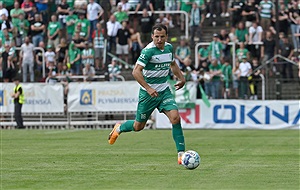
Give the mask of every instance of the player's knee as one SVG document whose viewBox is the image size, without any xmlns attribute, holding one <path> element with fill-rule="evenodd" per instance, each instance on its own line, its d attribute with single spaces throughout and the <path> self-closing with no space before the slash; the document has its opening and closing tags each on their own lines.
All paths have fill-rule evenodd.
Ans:
<svg viewBox="0 0 300 190">
<path fill-rule="evenodd" d="M 179 115 L 175 115 L 177 116 L 172 116 L 174 117 L 170 118 L 170 122 L 173 124 L 181 123 L 180 122 L 180 116 Z"/>
<path fill-rule="evenodd" d="M 145 125 L 141 124 L 135 124 L 134 127 L 134 131 L 137 132 L 138 132 L 144 129 Z"/>
</svg>

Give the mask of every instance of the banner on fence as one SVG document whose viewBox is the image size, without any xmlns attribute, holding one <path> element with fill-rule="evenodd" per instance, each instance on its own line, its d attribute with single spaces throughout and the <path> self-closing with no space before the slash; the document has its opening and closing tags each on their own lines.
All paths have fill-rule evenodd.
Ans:
<svg viewBox="0 0 300 190">
<path fill-rule="evenodd" d="M 225 129 L 274 129 L 293 128 L 300 129 L 299 125 L 300 113 L 299 107 L 300 105 L 300 101 L 267 101 L 235 100 L 210 100 L 211 106 L 209 107 L 205 106 L 202 100 L 197 100 L 196 103 L 195 108 L 191 109 L 180 109 L 181 121 L 183 128 L 196 129 L 202 128 Z M 167 117 L 163 114 L 156 112 L 156 128 L 171 128 L 171 125 Z"/>
<path fill-rule="evenodd" d="M 25 102 L 22 108 L 22 113 L 64 113 L 64 107 L 63 86 L 60 84 L 50 85 L 35 83 L 21 83 L 22 87 L 24 91 Z M 14 107 L 13 98 L 10 97 L 16 84 L 10 83 L 1 83 L 0 88 L 0 113 L 14 113 Z"/>
<path fill-rule="evenodd" d="M 128 82 L 104 82 L 82 83 L 69 83 L 68 104 L 68 112 L 83 112 L 88 111 L 92 112 L 101 111 L 135 111 L 137 106 L 138 98 L 139 86 L 137 82 L 132 81 Z"/>
<path fill-rule="evenodd" d="M 68 112 L 83 112 L 90 111 L 88 112 L 105 111 L 136 111 L 138 101 L 138 97 L 140 86 L 136 81 L 128 81 L 124 82 L 104 82 L 82 83 L 73 83 L 73 82 L 69 84 L 68 103 Z M 175 97 L 176 101 L 181 103 L 194 102 L 196 98 L 196 85 L 193 83 L 188 83 L 183 89 L 176 91 L 171 88 L 171 92 L 175 93 Z"/>
</svg>

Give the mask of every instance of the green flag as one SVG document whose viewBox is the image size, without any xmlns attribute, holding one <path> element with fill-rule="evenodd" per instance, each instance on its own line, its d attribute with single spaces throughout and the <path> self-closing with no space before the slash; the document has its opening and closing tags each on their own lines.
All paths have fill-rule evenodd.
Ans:
<svg viewBox="0 0 300 190">
<path fill-rule="evenodd" d="M 205 92 L 204 91 L 201 85 L 202 84 L 199 84 L 200 92 L 201 92 L 201 96 L 203 101 L 207 107 L 210 107 L 210 103 Z"/>
</svg>

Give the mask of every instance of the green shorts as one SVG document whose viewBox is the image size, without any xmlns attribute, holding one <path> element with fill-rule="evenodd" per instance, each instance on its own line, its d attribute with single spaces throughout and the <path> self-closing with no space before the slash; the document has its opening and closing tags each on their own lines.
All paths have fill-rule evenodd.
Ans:
<svg viewBox="0 0 300 190">
<path fill-rule="evenodd" d="M 147 91 L 140 89 L 139 95 L 139 99 L 136 116 L 136 121 L 140 122 L 144 122 L 148 120 L 155 108 L 156 108 L 161 112 L 164 110 L 168 111 L 171 110 L 178 110 L 178 108 L 173 96 L 169 88 L 167 88 L 167 89 L 161 92 L 158 93 L 160 94 L 156 97 L 151 97 L 147 92 Z"/>
</svg>

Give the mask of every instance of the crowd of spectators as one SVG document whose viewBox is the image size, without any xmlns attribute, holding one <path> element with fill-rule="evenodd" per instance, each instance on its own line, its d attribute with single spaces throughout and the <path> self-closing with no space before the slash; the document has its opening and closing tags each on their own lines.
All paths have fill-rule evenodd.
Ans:
<svg viewBox="0 0 300 190">
<path fill-rule="evenodd" d="M 208 96 L 212 98 L 248 98 L 249 84 L 251 98 L 257 99 L 257 83 L 253 82 L 261 72 L 257 67 L 276 54 L 276 47 L 275 34 L 280 33 L 278 52 L 289 59 L 294 59 L 294 51 L 300 50 L 300 6 L 300 2 L 296 0 L 279 0 L 279 32 L 275 28 L 276 18 L 274 1 L 270 0 L 54 0 L 5 0 L 0 2 L 0 55 L 0 74 L 4 82 L 9 82 L 17 73 L 22 74 L 24 82 L 45 81 L 42 76 L 43 68 L 43 60 L 45 60 L 46 77 L 52 82 L 57 82 L 56 76 L 85 75 L 85 81 L 95 81 L 93 77 L 107 69 L 110 80 L 115 81 L 124 69 L 128 69 L 130 65 L 135 63 L 143 47 L 151 41 L 151 27 L 156 23 L 163 23 L 171 30 L 184 31 L 185 18 L 183 14 L 155 14 L 156 11 L 165 11 L 180 10 L 189 13 L 189 25 L 190 35 L 189 39 L 181 38 L 179 44 L 174 44 L 176 61 L 184 74 L 192 75 L 191 80 L 199 81 L 203 86 Z M 217 33 L 212 34 L 212 42 L 207 46 L 201 46 L 198 53 L 199 66 L 196 68 L 191 56 L 196 41 L 202 41 L 203 27 L 215 27 L 214 19 L 227 18 L 231 26 L 226 26 Z M 273 66 L 281 72 L 284 78 L 294 78 L 292 64 L 284 63 L 281 68 Z M 107 51 L 115 55 L 115 59 L 108 59 L 109 64 L 103 63 L 103 50 L 107 39 Z M 235 64 L 232 61 L 232 50 L 229 42 L 237 43 Z M 204 19 L 211 23 L 204 26 Z M 129 10 L 137 14 L 128 14 Z M 121 64 L 121 60 L 130 64 Z M 270 75 L 274 69 L 270 68 Z M 253 76 L 249 83 L 249 76 Z M 136 13 L 142 10 L 142 14 Z"/>
<path fill-rule="evenodd" d="M 221 17 L 227 17 L 227 11 L 231 16 L 231 30 L 227 31 L 228 28 L 221 29 L 219 33 L 212 34 L 212 40 L 210 44 L 201 46 L 198 52 L 198 68 L 188 67 L 186 75 L 192 75 L 191 79 L 198 81 L 202 84 L 208 96 L 213 99 L 225 98 L 258 99 L 257 92 L 258 82 L 260 78 L 259 74 L 268 74 L 269 77 L 279 73 L 284 82 L 289 81 L 294 78 L 293 64 L 282 59 L 274 59 L 278 64 L 267 65 L 269 73 L 265 73 L 264 67 L 259 66 L 266 64 L 266 61 L 274 57 L 277 52 L 284 57 L 295 62 L 299 62 L 299 55 L 300 49 L 299 40 L 300 24 L 299 26 L 300 12 L 300 1 L 296 0 L 288 1 L 279 0 L 278 10 L 279 28 L 276 27 L 276 9 L 274 1 L 268 0 L 244 0 L 216 1 L 212 0 L 206 5 L 206 9 L 213 9 L 215 12 L 208 12 L 205 18 L 210 18 L 211 26 L 216 26 L 215 20 Z M 230 42 L 236 44 L 235 61 L 233 64 L 232 60 L 233 50 L 229 44 Z M 276 46 L 275 35 L 279 33 L 279 46 Z M 182 65 L 182 58 L 178 57 L 178 62 Z M 224 4 L 228 3 L 227 9 L 224 8 Z M 202 96 L 199 91 L 198 97 Z M 223 8 L 218 10 L 216 7 Z"/>
</svg>

